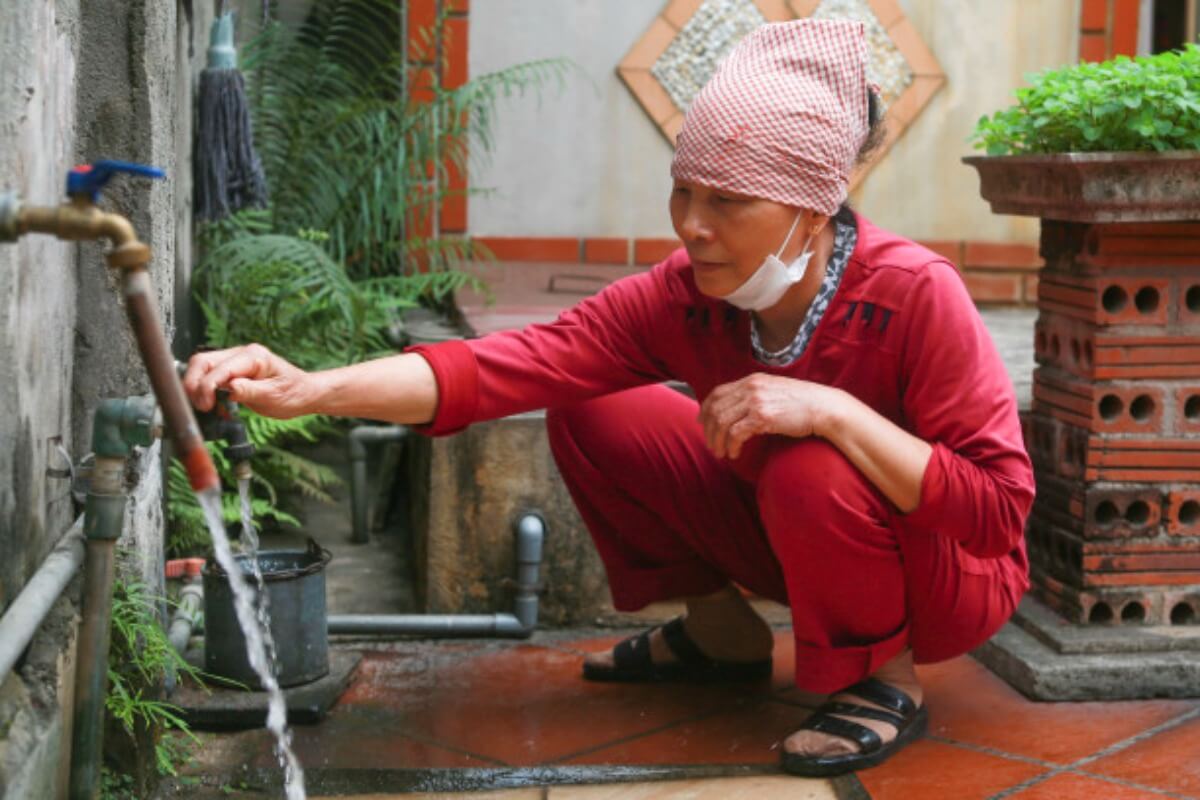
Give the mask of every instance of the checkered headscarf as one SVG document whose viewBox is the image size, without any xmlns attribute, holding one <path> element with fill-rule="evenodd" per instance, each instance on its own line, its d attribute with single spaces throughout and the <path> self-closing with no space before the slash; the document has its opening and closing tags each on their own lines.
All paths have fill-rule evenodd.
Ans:
<svg viewBox="0 0 1200 800">
<path fill-rule="evenodd" d="M 851 170 L 868 132 L 867 46 L 862 22 L 806 19 L 763 25 L 743 38 L 692 102 L 677 141 L 671 172 L 673 178 L 833 215 L 846 197 Z"/>
</svg>

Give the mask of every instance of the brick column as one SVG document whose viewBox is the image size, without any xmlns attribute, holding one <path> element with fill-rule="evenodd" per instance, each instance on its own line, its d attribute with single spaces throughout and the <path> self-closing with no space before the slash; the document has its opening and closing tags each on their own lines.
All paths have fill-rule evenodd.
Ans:
<svg viewBox="0 0 1200 800">
<path fill-rule="evenodd" d="M 1079 57 L 1081 61 L 1100 62 L 1122 54 L 1132 56 L 1136 55 L 1139 23 L 1139 0 L 1081 0 Z"/>
<path fill-rule="evenodd" d="M 1026 422 L 1026 439 L 1037 473 L 1038 493 L 1027 534 L 1037 596 L 1074 622 L 1181 624 L 1200 618 L 1200 374 L 1200 223 L 1087 224 L 1043 221 L 1041 251 L 1046 263 L 1039 282 L 1033 408 Z"/>
<path fill-rule="evenodd" d="M 406 16 L 407 55 L 412 83 L 409 88 L 410 102 L 427 102 L 433 98 L 436 88 L 455 89 L 466 83 L 469 77 L 469 0 L 407 0 Z M 414 224 L 422 235 L 431 236 L 435 230 L 442 234 L 461 234 L 467 231 L 467 199 L 468 173 L 448 161 L 443 166 L 444 173 L 440 176 L 430 167 L 431 190 L 446 192 L 434 212 L 414 217 Z"/>
</svg>

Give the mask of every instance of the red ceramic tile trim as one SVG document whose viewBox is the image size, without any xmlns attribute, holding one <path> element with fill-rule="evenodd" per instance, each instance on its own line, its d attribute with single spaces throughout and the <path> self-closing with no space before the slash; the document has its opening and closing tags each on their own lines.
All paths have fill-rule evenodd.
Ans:
<svg viewBox="0 0 1200 800">
<path fill-rule="evenodd" d="M 1009 304 L 1020 301 L 1022 297 L 1021 276 L 1014 274 L 1010 275 L 967 271 L 964 275 L 964 281 L 973 300 L 980 303 L 1000 303 Z"/>
<path fill-rule="evenodd" d="M 963 266 L 968 269 L 985 269 L 994 268 L 1010 270 L 1024 269 L 1036 270 L 1044 265 L 1036 247 L 1031 245 L 987 242 L 969 242 L 964 242 Z"/>
<path fill-rule="evenodd" d="M 455 89 L 466 83 L 468 76 L 469 20 L 465 17 L 452 17 L 444 21 L 442 77 L 444 89 Z"/>
<path fill-rule="evenodd" d="M 663 260 L 682 245 L 677 239 L 637 239 L 634 243 L 634 263 L 638 265 L 651 265 Z"/>
<path fill-rule="evenodd" d="M 1112 55 L 1119 55 L 1136 56 L 1137 50 L 1139 11 L 1139 0 L 1115 0 L 1113 9 L 1112 38 Z"/>
<path fill-rule="evenodd" d="M 476 237 L 474 241 L 487 247 L 498 260 L 527 261 L 555 261 L 578 262 L 580 258 L 580 240 L 573 238 L 500 237 Z"/>
<path fill-rule="evenodd" d="M 629 240 L 621 238 L 601 238 L 599 239 L 585 239 L 583 243 L 583 260 L 587 263 L 610 264 L 628 264 L 630 260 L 630 252 Z"/>
<path fill-rule="evenodd" d="M 963 255 L 964 243 L 961 241 L 945 240 L 922 240 L 917 243 L 936 253 L 949 261 L 957 267 L 962 267 L 963 263 Z"/>
<path fill-rule="evenodd" d="M 452 181 L 448 188 L 450 192 L 443 197 L 439 217 L 441 233 L 466 233 L 468 228 L 468 208 L 465 181 L 460 182 L 458 186 Z"/>
<path fill-rule="evenodd" d="M 423 66 L 413 70 L 410 74 L 409 96 L 411 101 L 417 103 L 428 103 L 434 100 L 436 86 L 434 70 L 431 66 Z"/>
<path fill-rule="evenodd" d="M 1080 28 L 1082 32 L 1103 32 L 1107 29 L 1108 11 L 1108 0 L 1083 0 L 1081 9 L 1080 22 Z"/>
<path fill-rule="evenodd" d="M 962 269 L 969 293 L 976 302 L 990 304 L 1021 304 L 1036 302 L 1038 277 L 1027 273 L 1037 270 L 1041 262 L 1032 246 L 982 242 L 934 240 L 921 243 Z M 667 238 L 642 238 L 631 240 L 618 237 L 596 238 L 555 237 L 476 237 L 476 241 L 489 248 L 498 260 L 580 263 L 650 266 L 663 260 L 682 245 L 679 240 Z M 466 206 L 464 198 L 458 208 L 443 203 L 442 231 L 461 232 L 466 230 Z"/>
<path fill-rule="evenodd" d="M 430 31 L 436 23 L 437 15 L 437 0 L 409 0 L 407 11 L 408 58 L 412 61 L 431 61 L 435 55 L 429 51 L 428 43 L 422 35 L 422 31 Z"/>
<path fill-rule="evenodd" d="M 1100 62 L 1105 60 L 1107 56 L 1107 47 L 1106 36 L 1101 33 L 1083 33 L 1080 38 L 1080 60 L 1088 62 Z"/>
</svg>

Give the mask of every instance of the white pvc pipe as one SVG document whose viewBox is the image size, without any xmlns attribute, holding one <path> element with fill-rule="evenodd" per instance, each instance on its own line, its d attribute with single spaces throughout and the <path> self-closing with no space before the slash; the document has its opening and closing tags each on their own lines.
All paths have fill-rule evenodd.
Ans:
<svg viewBox="0 0 1200 800">
<path fill-rule="evenodd" d="M 84 561 L 83 515 L 80 515 L 50 553 L 0 619 L 0 685 L 6 680 L 12 668 L 20 658 L 52 607 Z"/>
</svg>

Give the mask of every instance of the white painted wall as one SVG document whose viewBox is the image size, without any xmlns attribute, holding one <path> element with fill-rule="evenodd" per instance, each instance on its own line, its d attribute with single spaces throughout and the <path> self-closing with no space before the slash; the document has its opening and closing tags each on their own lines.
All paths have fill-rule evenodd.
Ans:
<svg viewBox="0 0 1200 800">
<path fill-rule="evenodd" d="M 522 61 L 555 56 L 570 57 L 581 69 L 570 77 L 565 90 L 506 104 L 499 116 L 491 165 L 473 170 L 472 184 L 495 192 L 470 200 L 470 232 L 482 236 L 672 237 L 666 210 L 671 148 L 615 73 L 617 65 L 663 7 L 665 0 L 488 0 L 470 5 L 470 72 L 477 75 Z M 876 223 L 915 238 L 1033 242 L 1038 234 L 1036 220 L 993 216 L 978 195 L 978 178 L 959 159 L 973 152 L 965 139 L 979 117 L 1009 103 L 1024 74 L 1076 60 L 1079 0 L 900 0 L 908 16 L 941 63 L 949 80 L 852 199 Z"/>
<path fill-rule="evenodd" d="M 962 156 L 978 154 L 966 140 L 980 117 L 1013 103 L 1013 90 L 1025 84 L 1024 74 L 1077 61 L 1079 0 L 901 0 L 901 4 L 913 25 L 939 61 L 947 81 L 880 164 L 875 167 L 853 199 L 859 209 L 878 224 L 917 239 L 1037 242 L 1037 219 L 994 215 L 979 195 L 977 171 L 961 163 Z"/>
<path fill-rule="evenodd" d="M 577 65 L 562 92 L 544 92 L 540 101 L 530 97 L 504 106 L 498 120 L 491 168 L 473 171 L 471 184 L 496 189 L 492 195 L 470 199 L 469 226 L 474 235 L 652 237 L 672 235 L 666 208 L 671 147 L 615 73 L 616 66 L 663 8 L 659 0 L 488 0 L 472 4 L 470 16 L 470 74 L 474 76 L 525 60 L 567 56 Z"/>
</svg>

